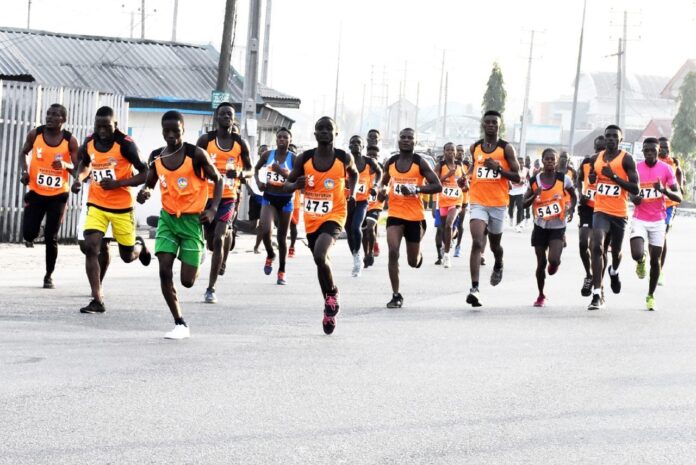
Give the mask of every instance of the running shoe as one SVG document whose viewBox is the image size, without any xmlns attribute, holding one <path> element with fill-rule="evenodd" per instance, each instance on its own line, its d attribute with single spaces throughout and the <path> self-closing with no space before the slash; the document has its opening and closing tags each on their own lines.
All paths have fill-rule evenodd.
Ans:
<svg viewBox="0 0 696 465">
<path fill-rule="evenodd" d="M 486 265 L 486 261 L 484 257 L 482 256 L 481 255 L 480 264 L 482 266 Z"/>
<path fill-rule="evenodd" d="M 547 270 L 549 275 L 553 275 L 558 271 L 559 265 L 549 263 Z"/>
<path fill-rule="evenodd" d="M 451 261 L 450 257 L 448 253 L 446 253 L 443 258 L 442 263 L 444 268 L 450 268 L 451 266 Z"/>
<path fill-rule="evenodd" d="M 399 293 L 394 293 L 391 300 L 386 304 L 386 307 L 392 309 L 397 308 L 401 308 L 403 305 L 403 296 Z"/>
<path fill-rule="evenodd" d="M 288 252 L 288 258 L 294 258 L 295 256 L 295 248 L 293 247 L 289 247 Z"/>
<path fill-rule="evenodd" d="M 265 260 L 265 264 L 263 270 L 266 275 L 270 275 L 272 271 L 272 266 L 274 259 L 274 257 L 269 257 Z"/>
<path fill-rule="evenodd" d="M 151 263 L 152 255 L 148 249 L 144 240 L 141 236 L 136 236 L 136 244 L 140 244 L 142 247 L 138 258 L 142 265 L 147 266 Z"/>
<path fill-rule="evenodd" d="M 187 325 L 181 324 L 177 324 L 173 330 L 165 334 L 164 337 L 166 339 L 178 340 L 188 338 L 190 337 L 190 330 Z"/>
<path fill-rule="evenodd" d="M 80 313 L 88 314 L 103 313 L 105 312 L 105 308 L 104 303 L 97 300 L 98 299 L 93 299 L 88 305 L 80 309 Z"/>
<path fill-rule="evenodd" d="M 459 258 L 461 255 L 461 247 L 459 246 L 455 246 L 454 256 L 455 258 Z"/>
<path fill-rule="evenodd" d="M 656 309 L 656 305 L 654 296 L 650 295 L 649 294 L 646 298 L 646 306 L 648 311 L 655 311 Z"/>
<path fill-rule="evenodd" d="M 533 304 L 534 307 L 544 307 L 545 305 L 546 297 L 542 294 L 540 294 L 537 298 L 535 302 Z"/>
<path fill-rule="evenodd" d="M 443 263 L 443 261 L 441 257 L 438 257 L 438 258 L 434 264 L 437 265 L 442 265 Z"/>
<path fill-rule="evenodd" d="M 661 271 L 659 276 L 658 283 L 659 286 L 664 286 L 665 284 L 664 272 Z"/>
<path fill-rule="evenodd" d="M 55 287 L 51 277 L 49 276 L 45 276 L 44 279 L 43 284 L 43 288 L 46 289 L 54 289 Z"/>
<path fill-rule="evenodd" d="M 494 266 L 491 276 L 490 280 L 490 284 L 493 286 L 497 286 L 501 281 L 503 276 L 503 267 L 497 268 Z"/>
<path fill-rule="evenodd" d="M 336 318 L 333 316 L 324 315 L 323 318 L 322 324 L 324 333 L 327 335 L 331 335 L 334 331 L 336 326 Z"/>
<path fill-rule="evenodd" d="M 204 296 L 204 302 L 214 304 L 212 303 L 217 303 L 217 299 L 215 294 L 215 290 L 212 288 L 207 288 L 205 293 Z"/>
<path fill-rule="evenodd" d="M 466 303 L 470 304 L 473 307 L 481 307 L 482 305 L 482 301 L 481 301 L 479 289 L 477 288 L 472 287 L 466 299 Z"/>
<path fill-rule="evenodd" d="M 337 289 L 332 292 L 327 293 L 325 300 L 325 304 L 324 311 L 325 315 L 331 316 L 335 316 L 340 310 L 339 297 L 338 291 Z"/>
<path fill-rule="evenodd" d="M 521 224 L 519 224 L 515 226 L 515 230 L 517 233 L 521 233 L 522 232 L 522 228 Z"/>
<path fill-rule="evenodd" d="M 592 277 L 588 276 L 584 278 L 583 285 L 581 289 L 581 295 L 585 297 L 590 296 L 592 292 Z"/>
<path fill-rule="evenodd" d="M 375 257 L 379 257 L 380 253 L 379 245 L 376 241 L 373 248 L 373 254 Z"/>
<path fill-rule="evenodd" d="M 368 266 L 373 266 L 374 264 L 374 256 L 370 255 L 365 257 Z"/>
<path fill-rule="evenodd" d="M 225 274 L 226 268 L 226 263 L 224 262 L 220 264 L 220 267 L 218 273 L 219 276 L 223 276 Z"/>
<path fill-rule="evenodd" d="M 26 248 L 32 248 L 34 247 L 34 243 L 29 241 L 25 241 L 24 244 Z"/>
<path fill-rule="evenodd" d="M 621 282 L 619 278 L 619 274 L 618 273 L 614 275 L 614 274 L 609 273 L 610 278 L 610 282 L 612 291 L 616 294 L 620 293 L 621 289 Z"/>
<path fill-rule="evenodd" d="M 636 273 L 639 279 L 644 279 L 646 275 L 646 258 L 644 254 L 641 261 L 636 262 Z"/>
<path fill-rule="evenodd" d="M 277 275 L 277 284 L 280 285 L 286 285 L 287 283 L 286 279 L 285 278 L 285 272 L 281 272 L 279 271 Z"/>
<path fill-rule="evenodd" d="M 592 298 L 591 302 L 586 309 L 590 311 L 603 309 L 605 308 L 605 304 L 603 299 L 602 299 L 601 295 L 597 294 L 594 294 Z"/>
</svg>

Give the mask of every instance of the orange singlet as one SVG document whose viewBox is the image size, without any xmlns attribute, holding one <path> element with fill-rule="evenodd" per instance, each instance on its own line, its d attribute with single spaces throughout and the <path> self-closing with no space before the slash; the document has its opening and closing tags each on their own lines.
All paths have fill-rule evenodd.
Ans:
<svg viewBox="0 0 696 465">
<path fill-rule="evenodd" d="M 455 174 L 447 178 L 442 184 L 442 192 L 438 194 L 438 206 L 442 208 L 459 207 L 463 204 L 463 194 L 462 189 L 458 186 L 457 181 L 464 175 L 463 170 L 461 165 L 457 164 L 455 166 Z M 443 163 L 439 175 L 441 176 L 449 172 L 449 168 L 446 163 Z"/>
<path fill-rule="evenodd" d="M 64 160 L 71 161 L 69 146 L 72 135 L 69 131 L 62 130 L 63 140 L 56 146 L 52 146 L 47 143 L 43 134 L 46 126 L 39 126 L 36 130 L 36 137 L 31 152 L 29 168 L 29 190 L 43 196 L 53 196 L 68 193 L 70 189 L 69 182 L 69 171 L 65 169 L 56 170 L 51 167 L 52 163 L 57 160 Z"/>
<path fill-rule="evenodd" d="M 533 204 L 534 217 L 549 221 L 555 219 L 564 219 L 566 208 L 566 201 L 567 193 L 565 189 L 565 175 L 562 173 L 557 173 L 553 185 L 547 189 L 542 189 L 541 195 L 535 197 Z M 538 176 L 534 176 L 529 184 L 532 191 L 536 191 L 537 187 Z"/>
<path fill-rule="evenodd" d="M 613 180 L 602 175 L 601 171 L 603 167 L 609 165 L 614 173 L 623 180 L 628 181 L 628 176 L 622 165 L 624 157 L 628 154 L 622 150 L 609 164 L 604 160 L 605 150 L 599 153 L 594 165 L 594 170 L 597 176 L 597 189 L 594 208 L 596 212 L 602 212 L 609 215 L 624 218 L 628 216 L 628 191 L 622 188 Z"/>
<path fill-rule="evenodd" d="M 200 174 L 196 172 L 193 162 L 196 146 L 184 142 L 183 150 L 185 154 L 184 159 L 180 166 L 173 170 L 166 169 L 160 157 L 163 148 L 153 152 L 154 162 L 160 185 L 162 206 L 167 213 L 179 217 L 184 214 L 197 214 L 203 212 L 208 199 L 207 180 Z"/>
<path fill-rule="evenodd" d="M 366 160 L 364 169 L 360 173 L 359 171 L 358 183 L 355 190 L 356 194 L 356 201 L 367 201 L 369 196 L 369 192 L 373 185 L 373 175 L 370 174 L 371 168 Z"/>
<path fill-rule="evenodd" d="M 596 192 L 596 188 L 597 184 L 589 182 L 589 175 L 592 167 L 591 162 L 585 162 L 582 164 L 583 176 L 582 189 L 582 193 L 589 198 L 586 204 L 588 207 L 594 209 Z"/>
<path fill-rule="evenodd" d="M 335 155 L 333 163 L 327 171 L 320 171 L 315 168 L 313 160 L 315 149 L 303 153 L 301 161 L 306 179 L 304 194 L 304 215 L 305 231 L 309 234 L 318 230 L 322 224 L 331 221 L 343 226 L 347 216 L 347 209 L 345 193 L 347 154 L 339 149 L 334 149 Z"/>
<path fill-rule="evenodd" d="M 483 150 L 483 140 L 480 140 L 474 144 L 473 163 L 473 170 L 471 174 L 470 191 L 470 203 L 488 207 L 499 207 L 508 206 L 509 200 L 509 195 L 508 180 L 502 177 L 498 172 L 489 169 L 484 166 L 484 162 L 486 158 L 490 158 L 499 162 L 503 170 L 510 170 L 509 164 L 506 159 L 504 150 L 508 143 L 503 140 L 499 140 L 495 149 L 490 154 Z"/>
<path fill-rule="evenodd" d="M 111 148 L 106 152 L 101 152 L 97 150 L 93 136 L 89 138 L 87 145 L 87 153 L 91 160 L 91 172 L 92 182 L 90 186 L 88 197 L 88 205 L 92 205 L 106 209 L 118 211 L 130 211 L 134 205 L 133 189 L 127 186 L 105 191 L 99 183 L 105 179 L 123 180 L 133 177 L 133 164 L 121 154 L 121 145 L 127 136 L 117 133 Z"/>
<path fill-rule="evenodd" d="M 669 165 L 672 170 L 675 181 L 678 185 L 677 178 L 677 168 L 673 158 L 670 155 L 665 158 L 658 158 L 658 160 L 662 161 Z M 672 200 L 665 196 L 665 207 L 668 208 L 678 205 L 679 203 Z M 680 188 L 682 186 L 677 186 Z M 667 187 L 669 186 L 664 186 Z"/>
<path fill-rule="evenodd" d="M 421 221 L 425 219 L 423 203 L 419 195 L 404 196 L 401 191 L 402 187 L 406 185 L 414 187 L 423 185 L 425 179 L 420 170 L 421 157 L 417 154 L 413 154 L 412 163 L 408 170 L 402 173 L 397 168 L 398 154 L 391 157 L 387 163 L 386 168 L 390 177 L 388 217 L 398 218 L 409 221 Z"/>
<path fill-rule="evenodd" d="M 220 173 L 223 179 L 223 186 L 222 199 L 236 199 L 238 190 L 240 185 L 240 179 L 228 179 L 225 174 L 227 170 L 234 170 L 239 171 L 243 170 L 242 151 L 242 147 L 240 143 L 233 138 L 231 150 L 224 150 L 220 148 L 217 142 L 217 131 L 212 131 L 208 133 L 208 143 L 205 149 L 209 154 L 214 164 Z M 214 198 L 215 183 L 208 179 L 208 198 Z"/>
</svg>

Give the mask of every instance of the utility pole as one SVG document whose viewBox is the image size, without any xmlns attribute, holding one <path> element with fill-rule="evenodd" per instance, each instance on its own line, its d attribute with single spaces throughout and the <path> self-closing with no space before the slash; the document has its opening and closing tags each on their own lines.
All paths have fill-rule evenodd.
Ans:
<svg viewBox="0 0 696 465">
<path fill-rule="evenodd" d="M 269 52 L 270 48 L 271 14 L 272 16 L 272 0 L 266 0 L 265 25 L 264 36 L 263 59 L 262 66 L 261 81 L 264 85 L 268 85 Z"/>
<path fill-rule="evenodd" d="M 218 68 L 216 87 L 216 91 L 226 91 L 228 87 L 232 46 L 232 40 L 234 24 L 234 18 L 236 14 L 236 0 L 226 0 L 225 14 L 223 26 L 223 30 Z"/>
<path fill-rule="evenodd" d="M 146 16 L 145 9 L 145 0 L 141 0 L 141 39 L 145 39 L 145 20 Z"/>
<path fill-rule="evenodd" d="M 617 64 L 617 89 L 616 112 L 615 122 L 621 127 L 622 127 L 620 123 L 622 118 L 623 98 L 624 95 L 623 90 L 623 86 L 624 80 L 622 64 L 623 46 L 623 42 L 622 38 L 618 38 Z"/>
<path fill-rule="evenodd" d="M 621 85 L 620 117 L 617 121 L 619 126 L 624 130 L 625 120 L 625 106 L 626 78 L 627 69 L 626 66 L 626 51 L 628 39 L 627 34 L 627 28 L 628 12 L 624 9 L 623 18 L 623 29 L 622 52 L 620 57 L 622 66 L 621 77 L 622 82 Z"/>
<path fill-rule="evenodd" d="M 576 121 L 577 105 L 579 89 L 579 82 L 581 70 L 581 66 L 583 47 L 586 10 L 587 0 L 584 0 L 581 28 L 576 73 L 573 99 L 571 115 L 571 120 L 568 151 L 573 155 Z"/>
<path fill-rule="evenodd" d="M 30 29 L 31 13 L 32 0 L 28 0 L 27 11 L 27 29 Z"/>
<path fill-rule="evenodd" d="M 531 35 L 530 49 L 528 61 L 528 69 L 526 83 L 522 117 L 521 120 L 520 143 L 519 148 L 519 156 L 524 157 L 526 156 L 526 139 L 528 111 L 530 87 L 531 83 L 531 77 L 533 57 L 534 40 L 535 32 L 533 29 Z"/>
<path fill-rule="evenodd" d="M 444 100 L 444 112 L 443 121 L 442 134 L 444 140 L 447 136 L 447 112 L 448 90 L 448 77 L 449 73 L 447 72 L 446 71 L 445 77 Z"/>
<path fill-rule="evenodd" d="M 334 110 L 333 119 L 337 122 L 338 101 L 339 85 L 340 63 L 341 52 L 342 30 L 342 22 L 339 31 L 338 52 L 337 56 L 336 79 L 335 87 L 334 106 Z"/>
<path fill-rule="evenodd" d="M 257 134 L 256 105 L 258 89 L 259 39 L 261 24 L 261 0 L 250 0 L 249 24 L 247 44 L 247 51 L 244 83 L 243 92 L 245 116 L 245 128 L 247 141 L 254 152 L 256 151 Z M 232 2 L 234 0 L 228 0 L 228 4 Z"/>
<path fill-rule="evenodd" d="M 440 86 L 439 91 L 438 110 L 435 125 L 435 132 L 437 135 L 438 126 L 440 121 L 442 109 L 443 88 L 444 82 L 444 78 L 445 70 L 444 72 L 445 64 L 445 51 L 443 50 L 442 58 L 441 73 Z"/>
<path fill-rule="evenodd" d="M 365 112 L 366 86 L 366 84 L 363 84 L 362 104 L 361 108 L 360 121 L 358 131 L 358 133 L 361 133 L 363 129 L 364 116 Z"/>
<path fill-rule="evenodd" d="M 173 24 L 172 27 L 172 36 L 171 40 L 172 42 L 176 42 L 177 23 L 178 17 L 178 6 L 179 0 L 174 0 Z"/>
<path fill-rule="evenodd" d="M 416 131 L 417 134 L 418 132 L 418 116 L 419 112 L 420 90 L 420 81 L 417 82 L 416 97 L 416 104 L 414 121 L 414 125 L 413 127 Z"/>
<path fill-rule="evenodd" d="M 133 39 L 134 37 L 135 23 L 135 11 L 131 11 L 130 14 L 130 39 Z"/>
</svg>

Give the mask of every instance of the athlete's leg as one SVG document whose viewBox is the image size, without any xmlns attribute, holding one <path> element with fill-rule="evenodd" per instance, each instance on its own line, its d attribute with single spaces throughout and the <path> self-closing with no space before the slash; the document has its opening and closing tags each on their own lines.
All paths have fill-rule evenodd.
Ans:
<svg viewBox="0 0 696 465">
<path fill-rule="evenodd" d="M 524 216 L 523 199 L 523 195 L 516 195 L 515 197 L 516 215 L 516 226 L 521 224 L 523 222 Z"/>
<path fill-rule="evenodd" d="M 23 213 L 22 231 L 24 241 L 29 244 L 34 242 L 33 241 L 39 236 L 41 224 L 46 214 L 46 207 L 45 203 L 35 199 L 31 192 L 25 196 L 25 205 Z"/>
<path fill-rule="evenodd" d="M 467 204 L 464 204 L 461 209 L 459 215 L 459 220 L 457 223 L 457 233 L 458 231 L 456 245 L 457 248 L 461 247 L 461 243 L 463 239 L 463 225 L 465 220 Z"/>
<path fill-rule="evenodd" d="M 100 273 L 100 281 L 103 282 L 104 278 L 109 267 L 111 262 L 111 257 L 109 243 L 109 239 L 102 239 L 98 256 L 99 267 Z"/>
<path fill-rule="evenodd" d="M 176 322 L 182 320 L 182 316 L 178 300 L 176 289 L 173 282 L 173 267 L 176 256 L 173 254 L 161 252 L 158 253 L 159 271 L 161 286 L 161 290 L 166 303 L 175 321 Z M 182 267 L 182 281 L 183 279 L 183 265 Z"/>
<path fill-rule="evenodd" d="M 665 240 L 663 245 L 661 249 L 661 259 L 660 257 L 661 263 L 661 269 L 663 268 L 666 260 L 667 252 L 667 233 L 669 232 L 670 226 L 671 225 L 667 225 L 667 229 L 665 235 Z"/>
<path fill-rule="evenodd" d="M 297 223 L 293 221 L 291 221 L 290 226 L 290 248 L 294 249 L 295 245 L 298 235 Z"/>
<path fill-rule="evenodd" d="M 459 208 L 453 208 L 448 211 L 446 218 L 442 221 L 444 224 L 444 235 L 443 233 L 444 249 L 445 253 L 449 253 L 451 247 L 452 239 L 452 232 L 454 223 L 456 219 L 459 214 Z"/>
<path fill-rule="evenodd" d="M 101 272 L 99 258 L 101 251 L 104 233 L 97 231 L 90 231 L 85 237 L 84 243 L 85 255 L 85 266 L 86 272 L 91 289 L 91 296 L 99 302 L 103 302 L 103 296 L 101 284 Z"/>
<path fill-rule="evenodd" d="M 275 209 L 271 204 L 261 206 L 260 225 L 261 235 L 267 254 L 267 258 L 275 258 L 275 253 L 273 249 L 271 236 L 274 222 Z"/>
<path fill-rule="evenodd" d="M 46 276 L 50 277 L 54 271 L 58 253 L 58 234 L 62 221 L 65 210 L 67 199 L 63 200 L 51 200 L 46 211 L 46 219 L 44 231 L 44 235 L 46 251 Z"/>
<path fill-rule="evenodd" d="M 515 196 L 513 195 L 509 195 L 509 199 L 507 213 L 509 220 L 511 224 L 513 220 L 513 215 L 516 202 L 515 201 Z"/>
<path fill-rule="evenodd" d="M 421 245 L 420 241 L 414 242 L 406 241 L 406 245 L 407 259 L 408 265 L 413 268 L 417 268 L 419 266 L 421 258 L 420 253 L 420 245 Z"/>
<path fill-rule="evenodd" d="M 352 216 L 349 216 L 346 222 L 347 227 L 346 232 L 348 235 L 348 239 L 351 253 L 355 254 L 360 251 L 360 245 L 362 241 L 362 227 L 367 211 L 367 202 L 357 202 L 352 210 Z"/>
<path fill-rule="evenodd" d="M 441 222 L 436 228 L 435 241 L 436 249 L 438 260 L 437 264 L 441 264 L 442 255 L 443 249 L 443 245 L 444 227 Z"/>
<path fill-rule="evenodd" d="M 481 262 L 481 257 L 486 245 L 486 232 L 487 226 L 485 221 L 477 219 L 472 219 L 470 222 L 470 232 L 472 240 L 470 259 L 470 271 L 472 283 L 472 287 L 478 287 Z"/>
<path fill-rule="evenodd" d="M 591 260 L 590 251 L 590 241 L 592 229 L 587 227 L 579 227 L 579 253 L 587 278 L 592 276 Z"/>
<path fill-rule="evenodd" d="M 552 239 L 549 244 L 548 254 L 549 270 L 548 268 L 549 275 L 554 275 L 558 269 L 561 263 L 561 256 L 563 251 L 564 245 L 563 239 Z"/>
<path fill-rule="evenodd" d="M 228 226 L 226 222 L 222 221 L 214 221 L 214 227 L 206 228 L 210 230 L 208 241 L 209 249 L 210 251 L 212 245 L 212 256 L 210 268 L 208 288 L 213 290 L 219 275 L 220 268 L 223 262 L 225 244 L 225 240 L 228 230 Z"/>
<path fill-rule="evenodd" d="M 288 230 L 291 222 L 292 212 L 280 211 L 279 214 L 277 229 L 277 238 L 279 257 L 279 272 L 285 272 L 285 268 L 287 256 L 287 240 Z"/>
<path fill-rule="evenodd" d="M 634 261 L 639 262 L 645 258 L 645 254 L 644 241 L 643 237 L 634 237 L 630 239 L 630 243 L 631 255 Z"/>
<path fill-rule="evenodd" d="M 184 287 L 189 288 L 193 287 L 198 276 L 198 266 L 195 266 L 182 262 L 181 261 L 180 278 L 181 283 Z"/>
<path fill-rule="evenodd" d="M 606 234 L 607 234 L 604 230 L 593 227 L 590 246 L 592 251 L 591 259 L 593 283 L 593 288 L 598 291 L 602 286 L 602 281 L 606 258 L 605 242 Z"/>
<path fill-rule="evenodd" d="M 660 247 L 649 245 L 650 264 L 650 268 L 649 291 L 648 295 L 653 296 L 658 284 L 659 279 L 661 270 L 661 259 L 663 252 L 662 247 Z"/>
<path fill-rule="evenodd" d="M 494 265 L 494 269 L 499 269 L 503 267 L 503 248 L 501 244 L 502 237 L 502 233 L 498 234 L 493 234 L 489 232 L 488 234 L 490 249 L 494 255 L 495 261 Z"/>
<path fill-rule="evenodd" d="M 404 234 L 404 230 L 405 226 L 401 225 L 393 225 L 387 227 L 387 241 L 389 254 L 388 255 L 388 266 L 389 276 L 393 293 L 395 294 L 399 293 L 399 266 L 398 262 L 400 245 Z"/>
<path fill-rule="evenodd" d="M 356 209 L 356 202 L 348 202 L 347 213 L 345 224 L 345 230 L 347 242 L 351 254 L 355 254 L 354 245 L 354 238 L 353 240 L 354 231 L 352 227 L 353 219 Z"/>
<path fill-rule="evenodd" d="M 625 230 L 617 227 L 612 227 L 610 240 L 611 248 L 612 261 L 611 266 L 613 271 L 617 271 L 621 262 L 622 256 L 622 246 L 624 235 Z"/>
<path fill-rule="evenodd" d="M 544 295 L 544 290 L 546 271 L 545 271 L 547 263 L 547 248 L 543 246 L 535 246 L 535 252 L 537 261 L 536 276 L 538 290 L 540 295 Z"/>
<path fill-rule="evenodd" d="M 325 298 L 328 293 L 335 291 L 336 287 L 333 278 L 330 255 L 329 256 L 330 249 L 336 241 L 330 234 L 320 233 L 314 245 L 313 254 L 314 260 L 317 267 L 317 274 L 322 293 L 322 297 Z"/>
</svg>

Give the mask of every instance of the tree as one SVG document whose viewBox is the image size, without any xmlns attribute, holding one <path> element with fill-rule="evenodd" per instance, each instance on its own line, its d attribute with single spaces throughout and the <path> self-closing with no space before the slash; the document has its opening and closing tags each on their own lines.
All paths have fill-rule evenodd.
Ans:
<svg viewBox="0 0 696 465">
<path fill-rule="evenodd" d="M 696 72 L 690 72 L 686 76 L 679 90 L 679 110 L 673 121 L 673 134 L 671 142 L 672 148 L 674 152 L 682 155 L 689 159 L 694 157 L 696 150 Z"/>
<path fill-rule="evenodd" d="M 494 62 L 492 70 L 487 83 L 487 88 L 482 100 L 482 114 L 489 110 L 495 110 L 503 114 L 505 109 L 505 104 L 507 93 L 504 87 L 504 82 L 501 69 L 497 62 Z M 505 128 L 504 121 L 501 122 L 500 132 L 501 136 L 505 134 Z"/>
</svg>

